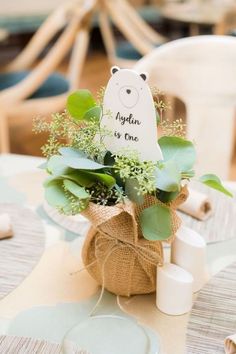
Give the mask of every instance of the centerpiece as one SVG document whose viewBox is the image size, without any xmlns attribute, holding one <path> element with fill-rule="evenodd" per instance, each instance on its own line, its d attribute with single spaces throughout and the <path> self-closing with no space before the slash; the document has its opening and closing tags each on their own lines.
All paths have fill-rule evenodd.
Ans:
<svg viewBox="0 0 236 354">
<path fill-rule="evenodd" d="M 176 211 L 179 205 L 185 201 L 188 195 L 187 182 L 194 177 L 194 166 L 196 159 L 194 144 L 185 138 L 185 125 L 180 118 L 171 122 L 164 117 L 168 107 L 162 99 L 161 93 L 155 89 L 151 91 L 147 83 L 147 73 L 139 74 L 132 70 L 113 67 L 111 71 L 111 77 L 106 88 L 99 91 L 97 99 L 87 90 L 79 90 L 68 97 L 66 111 L 62 113 L 55 113 L 50 121 L 38 117 L 35 121 L 34 128 L 36 132 L 49 131 L 49 139 L 42 149 L 47 161 L 44 167 L 49 175 L 44 184 L 46 201 L 65 215 L 75 215 L 80 213 L 90 220 L 92 225 L 85 240 L 82 253 L 83 261 L 87 270 L 104 288 L 118 295 L 146 294 L 156 291 L 156 276 L 157 266 L 163 266 L 163 242 L 172 242 L 181 223 Z M 226 194 L 231 195 L 223 186 L 218 177 L 211 173 L 198 178 L 201 182 Z"/>
</svg>

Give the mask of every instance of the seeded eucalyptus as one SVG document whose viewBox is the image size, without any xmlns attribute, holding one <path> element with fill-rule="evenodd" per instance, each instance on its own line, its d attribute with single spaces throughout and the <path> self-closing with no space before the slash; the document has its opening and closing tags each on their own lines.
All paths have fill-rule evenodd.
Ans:
<svg viewBox="0 0 236 354">
<path fill-rule="evenodd" d="M 151 195 L 162 201 L 167 206 L 157 205 L 145 209 L 141 215 L 140 222 L 145 238 L 150 240 L 168 238 L 171 220 L 171 213 L 169 209 L 169 204 L 180 192 L 183 180 L 188 180 L 194 177 L 194 167 L 196 155 L 193 143 L 184 138 L 184 125 L 181 119 L 171 122 L 164 119 L 164 114 L 168 107 L 161 98 L 161 92 L 155 91 L 157 115 L 164 134 L 158 141 L 164 159 L 155 163 L 151 161 L 142 161 L 136 151 L 123 150 L 113 155 L 105 149 L 104 138 L 112 134 L 101 125 L 104 115 L 110 116 L 110 112 L 104 112 L 102 104 L 104 89 L 100 89 L 97 102 L 88 90 L 79 90 L 68 97 L 66 112 L 53 114 L 51 120 L 36 118 L 34 122 L 34 129 L 35 133 L 47 132 L 49 136 L 47 142 L 42 148 L 42 152 L 47 158 L 47 163 L 42 166 L 47 172 L 49 176 L 44 184 L 45 192 L 45 197 L 48 203 L 66 215 L 75 215 L 86 209 L 89 203 L 94 203 L 105 206 L 112 206 L 119 203 L 123 203 L 128 199 L 137 204 L 142 204 L 146 195 Z M 201 182 L 229 196 L 232 194 L 224 188 L 216 175 L 208 174 L 200 178 Z M 166 230 L 160 230 L 159 223 L 160 218 Z M 126 123 L 125 118 L 120 116 L 121 123 Z M 150 231 L 155 229 L 155 235 Z M 131 121 L 134 117 L 128 117 Z"/>
</svg>

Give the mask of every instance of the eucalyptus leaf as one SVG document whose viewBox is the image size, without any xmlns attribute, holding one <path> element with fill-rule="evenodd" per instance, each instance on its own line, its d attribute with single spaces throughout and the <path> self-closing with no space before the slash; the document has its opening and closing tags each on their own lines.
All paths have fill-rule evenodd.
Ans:
<svg viewBox="0 0 236 354">
<path fill-rule="evenodd" d="M 86 171 L 79 170 L 75 170 L 75 171 L 70 173 L 66 175 L 64 175 L 60 176 L 64 179 L 67 179 L 73 181 L 83 187 L 90 187 L 95 183 L 94 179 L 90 178 L 90 177 Z"/>
<path fill-rule="evenodd" d="M 54 207 L 65 207 L 69 202 L 65 195 L 65 194 L 64 190 L 62 186 L 62 182 L 58 181 L 55 181 L 48 184 L 45 189 L 45 198 L 49 205 L 53 206 Z"/>
<path fill-rule="evenodd" d="M 137 180 L 128 178 L 130 179 L 126 179 L 125 184 L 125 192 L 126 194 L 130 200 L 137 204 L 142 204 L 144 201 L 144 199 L 142 195 L 138 194 L 138 190 L 139 184 Z"/>
<path fill-rule="evenodd" d="M 75 169 L 88 170 L 95 170 L 102 169 L 106 167 L 108 167 L 94 161 L 87 158 L 79 158 L 67 156 L 61 156 L 63 163 L 63 164 L 67 166 Z"/>
<path fill-rule="evenodd" d="M 67 109 L 70 114 L 74 119 L 79 120 L 83 120 L 85 113 L 92 108 L 96 106 L 96 102 L 93 97 L 90 91 L 85 89 L 81 89 L 73 93 L 68 97 L 67 102 Z"/>
<path fill-rule="evenodd" d="M 37 167 L 40 169 L 46 169 L 47 167 L 47 161 L 46 161 L 42 163 Z"/>
<path fill-rule="evenodd" d="M 102 110 L 100 106 L 96 106 L 91 108 L 84 114 L 83 119 L 83 120 L 90 121 L 92 120 L 99 121 L 101 116 Z"/>
<path fill-rule="evenodd" d="M 102 173 L 98 173 L 90 171 L 81 170 L 77 170 L 69 174 L 60 176 L 62 177 L 62 178 L 70 180 L 84 187 L 90 187 L 95 184 L 95 183 L 100 182 L 107 186 L 108 188 L 112 188 L 116 183 L 116 179 L 112 176 L 107 174 Z"/>
<path fill-rule="evenodd" d="M 159 139 L 159 144 L 163 154 L 164 160 L 164 161 L 168 161 L 170 160 L 175 162 L 181 172 L 186 172 L 190 170 L 192 170 L 196 160 L 196 152 L 194 146 L 192 142 L 179 137 L 169 136 L 164 136 Z"/>
<path fill-rule="evenodd" d="M 172 222 L 171 213 L 170 209 L 166 206 L 160 205 L 156 205 L 152 206 L 143 210 L 140 216 L 140 221 L 142 232 L 144 236 L 147 240 L 154 241 L 163 241 L 167 239 L 171 236 L 172 232 Z"/>
<path fill-rule="evenodd" d="M 83 203 L 80 203 L 79 211 L 74 212 L 76 211 L 73 208 L 72 204 L 68 204 L 62 208 L 62 212 L 66 215 L 76 215 L 80 213 L 87 208 L 89 203 L 89 199 L 83 199 Z"/>
<path fill-rule="evenodd" d="M 72 170 L 65 164 L 62 156 L 60 155 L 55 155 L 51 157 L 50 158 L 47 163 L 47 171 L 51 174 L 55 175 L 55 176 L 59 175 L 66 174 Z"/>
<path fill-rule="evenodd" d="M 69 157 L 82 158 L 87 158 L 86 154 L 83 152 L 77 149 L 70 147 L 63 147 L 59 149 L 60 154 L 65 157 Z"/>
<path fill-rule="evenodd" d="M 58 176 L 50 175 L 44 180 L 43 184 L 44 188 L 48 187 L 52 182 L 54 182 L 62 180 L 61 176 Z"/>
<path fill-rule="evenodd" d="M 115 159 L 113 155 L 110 151 L 107 151 L 104 158 L 104 164 L 107 165 L 113 166 L 115 162 Z"/>
<path fill-rule="evenodd" d="M 65 189 L 69 191 L 69 192 L 75 196 L 80 199 L 88 199 L 90 197 L 89 193 L 87 193 L 84 187 L 81 187 L 74 182 L 69 180 L 64 180 L 63 182 Z"/>
<path fill-rule="evenodd" d="M 233 194 L 229 191 L 223 186 L 221 181 L 218 176 L 217 176 L 213 174 L 208 174 L 201 176 L 199 179 L 199 181 L 208 186 L 214 189 L 219 191 L 219 192 L 223 193 L 228 196 L 233 197 Z"/>
<path fill-rule="evenodd" d="M 158 196 L 157 196 L 160 201 L 164 203 L 170 203 L 172 201 L 178 196 L 179 192 L 180 191 L 172 192 L 167 192 L 159 190 L 158 192 Z"/>
<path fill-rule="evenodd" d="M 116 180 L 113 176 L 106 174 L 102 173 L 98 173 L 89 171 L 81 171 L 88 180 L 95 182 L 100 182 L 104 184 L 109 188 L 111 188 L 116 184 Z"/>
<path fill-rule="evenodd" d="M 180 187 L 181 178 L 181 174 L 175 162 L 171 160 L 170 160 L 165 163 L 161 163 L 156 169 L 155 171 L 156 183 L 156 187 L 161 190 L 163 191 L 170 192 L 174 192 L 179 191 Z"/>
</svg>

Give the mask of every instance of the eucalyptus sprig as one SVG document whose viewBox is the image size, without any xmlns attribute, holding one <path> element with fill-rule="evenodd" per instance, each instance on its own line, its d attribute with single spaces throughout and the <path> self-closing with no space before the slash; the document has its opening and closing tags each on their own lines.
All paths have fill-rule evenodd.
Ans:
<svg viewBox="0 0 236 354">
<path fill-rule="evenodd" d="M 34 129 L 36 133 L 45 132 L 49 134 L 48 140 L 42 148 L 43 153 L 47 158 L 47 162 L 44 166 L 49 176 L 44 184 L 45 190 L 45 196 L 48 203 L 66 215 L 75 215 L 86 209 L 90 202 L 105 206 L 112 206 L 119 203 L 123 203 L 128 199 L 137 204 L 142 204 L 146 196 L 151 195 L 163 202 L 143 210 L 140 217 L 140 224 L 144 237 L 149 240 L 165 240 L 171 235 L 171 217 L 170 202 L 177 197 L 182 187 L 184 180 L 189 180 L 195 176 L 194 167 L 196 160 L 196 151 L 193 143 L 184 137 L 184 124 L 181 119 L 170 122 L 164 119 L 164 113 L 169 107 L 163 102 L 160 91 L 155 91 L 157 115 L 164 135 L 158 140 L 163 156 L 163 160 L 154 162 L 141 160 L 137 151 L 123 150 L 113 154 L 105 148 L 104 139 L 112 133 L 100 124 L 105 114 L 110 116 L 110 112 L 104 112 L 102 101 L 103 100 L 104 88 L 99 92 L 97 102 L 88 90 L 80 90 L 68 96 L 66 111 L 59 113 L 53 114 L 51 120 L 36 118 L 34 122 Z M 200 177 L 199 181 L 229 196 L 233 196 L 222 184 L 219 178 L 211 173 Z"/>
</svg>

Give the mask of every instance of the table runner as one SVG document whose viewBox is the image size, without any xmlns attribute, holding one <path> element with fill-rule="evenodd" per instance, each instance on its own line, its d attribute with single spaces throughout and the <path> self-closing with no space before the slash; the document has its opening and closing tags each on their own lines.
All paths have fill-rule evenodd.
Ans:
<svg viewBox="0 0 236 354">
<path fill-rule="evenodd" d="M 49 343 L 45 341 L 38 340 L 27 338 L 22 337 L 6 336 L 0 336 L 0 353 L 3 354 L 60 354 L 60 345 Z"/>
<path fill-rule="evenodd" d="M 34 339 L 30 338 L 10 336 L 0 336 L 0 353 L 3 354 L 62 354 L 61 345 L 44 341 Z M 90 354 L 85 351 L 81 350 L 77 350 L 79 351 L 74 351 L 74 354 Z"/>
<path fill-rule="evenodd" d="M 187 354 L 224 354 L 224 339 L 228 336 L 236 332 L 236 263 L 234 263 L 219 273 L 207 284 L 203 288 L 199 293 L 193 307 L 187 329 Z"/>
<path fill-rule="evenodd" d="M 39 260 L 44 250 L 45 239 L 44 230 L 42 223 L 35 213 L 29 209 L 15 204 L 7 203 L 0 203 L 0 213 L 8 213 L 11 217 L 13 226 L 14 234 L 13 238 L 2 240 L 0 242 L 0 299 L 8 294 L 18 286 L 32 270 Z"/>
</svg>

